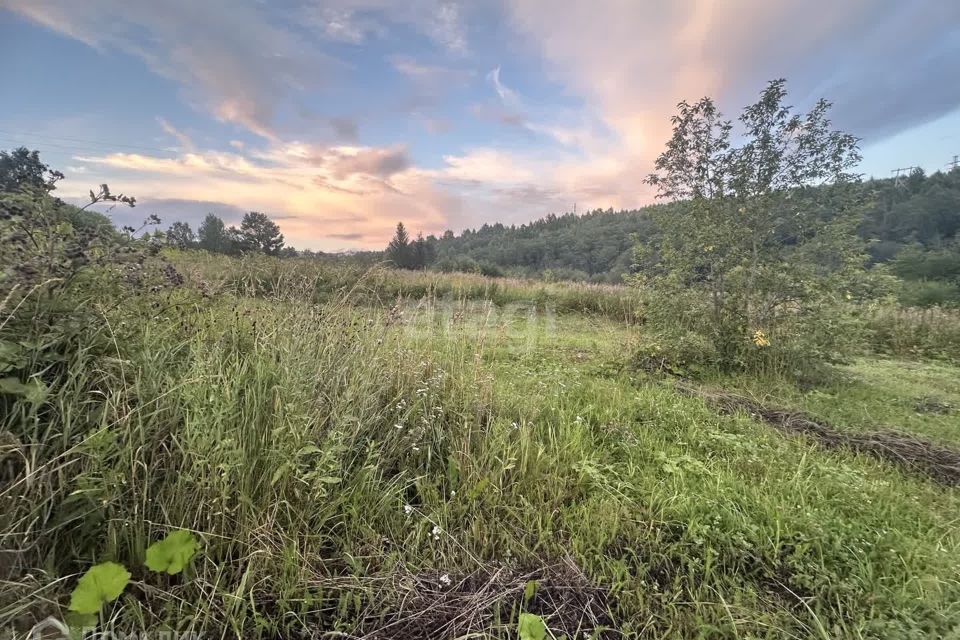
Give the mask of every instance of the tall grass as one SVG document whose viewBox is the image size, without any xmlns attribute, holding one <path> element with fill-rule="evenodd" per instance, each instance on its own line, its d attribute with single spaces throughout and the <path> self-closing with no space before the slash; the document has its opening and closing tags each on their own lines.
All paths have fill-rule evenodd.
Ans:
<svg viewBox="0 0 960 640">
<path fill-rule="evenodd" d="M 432 275 L 376 273 L 351 283 L 294 263 L 292 267 L 216 261 L 191 267 L 187 287 L 98 300 L 77 338 L 59 345 L 58 375 L 42 401 L 4 398 L 0 532 L 3 542 L 0 625 L 25 630 L 48 614 L 60 618 L 77 574 L 96 562 L 114 558 L 133 570 L 132 586 L 102 614 L 101 624 L 125 631 L 166 627 L 231 637 L 513 637 L 520 608 L 541 613 L 556 635 L 596 632 L 604 637 L 877 638 L 944 635 L 960 623 L 960 537 L 954 520 L 960 496 L 873 460 L 820 451 L 807 441 L 784 438 L 745 417 L 723 417 L 657 383 L 644 384 L 602 366 L 601 356 L 617 361 L 632 330 L 622 324 L 568 314 L 556 326 L 515 317 L 491 327 L 482 304 L 465 318 L 429 301 L 399 311 L 392 297 Z M 184 577 L 157 576 L 141 568 L 145 546 L 173 528 L 189 529 L 202 540 L 202 551 Z M 467 278 L 445 292 L 497 282 Z M 516 282 L 508 295 L 532 294 L 540 288 Z M 526 580 L 538 580 L 538 596 L 524 601 Z"/>
<path fill-rule="evenodd" d="M 892 306 L 880 306 L 864 314 L 871 346 L 876 352 L 903 357 L 924 357 L 960 361 L 960 310 L 934 307 L 928 308 L 907 308 Z"/>
<path fill-rule="evenodd" d="M 349 293 L 349 299 L 353 304 L 392 303 L 397 299 L 489 300 L 498 305 L 534 302 L 542 308 L 549 306 L 556 311 L 588 313 L 630 323 L 640 322 L 642 315 L 639 295 L 635 289 L 622 286 L 568 282 L 548 283 L 541 280 L 514 278 L 496 278 L 464 273 L 447 274 L 428 271 L 401 271 L 380 266 L 368 267 L 305 259 L 280 260 L 260 255 L 248 255 L 239 259 L 199 252 L 183 252 L 173 255 L 174 262 L 195 281 L 217 290 L 225 290 L 244 295 L 274 295 L 293 285 L 301 289 L 308 282 L 315 302 L 324 302 Z"/>
</svg>

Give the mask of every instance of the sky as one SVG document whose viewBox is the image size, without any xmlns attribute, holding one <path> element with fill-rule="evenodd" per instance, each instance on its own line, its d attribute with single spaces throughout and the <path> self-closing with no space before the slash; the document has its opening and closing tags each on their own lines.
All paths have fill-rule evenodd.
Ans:
<svg viewBox="0 0 960 640">
<path fill-rule="evenodd" d="M 643 181 L 670 133 L 670 117 L 679 101 L 711 96 L 731 119 L 773 78 L 787 78 L 790 103 L 803 111 L 821 97 L 832 101 L 834 125 L 861 138 L 864 175 L 887 178 L 895 168 L 919 166 L 932 173 L 960 154 L 960 2 L 937 0 L 673 0 L 403 0 L 0 0 L 0 150 L 27 145 L 68 176 L 57 189 L 62 198 L 79 198 L 100 182 L 139 199 L 136 209 L 110 211 L 117 224 L 131 224 L 154 212 L 167 223 L 182 219 L 195 227 L 211 211 L 234 225 L 249 209 L 265 212 L 278 222 L 289 245 L 327 251 L 384 247 L 399 220 L 413 233 L 434 234 L 492 223 L 519 224 L 553 213 L 642 206 L 655 198 Z"/>
</svg>

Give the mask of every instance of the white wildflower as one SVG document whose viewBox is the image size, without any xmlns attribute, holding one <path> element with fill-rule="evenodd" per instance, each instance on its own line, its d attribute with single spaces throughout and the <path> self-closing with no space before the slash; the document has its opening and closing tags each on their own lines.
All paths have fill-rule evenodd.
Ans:
<svg viewBox="0 0 960 640">
<path fill-rule="evenodd" d="M 432 536 L 434 541 L 438 541 L 442 532 L 442 530 L 438 525 L 434 525 L 432 529 Z"/>
<path fill-rule="evenodd" d="M 451 580 L 448 574 L 444 574 L 440 576 L 439 580 L 442 585 L 446 587 L 450 586 L 451 582 Z"/>
<path fill-rule="evenodd" d="M 413 513 L 414 509 L 410 504 L 405 504 L 403 508 L 404 512 L 407 516 L 409 516 Z"/>
</svg>

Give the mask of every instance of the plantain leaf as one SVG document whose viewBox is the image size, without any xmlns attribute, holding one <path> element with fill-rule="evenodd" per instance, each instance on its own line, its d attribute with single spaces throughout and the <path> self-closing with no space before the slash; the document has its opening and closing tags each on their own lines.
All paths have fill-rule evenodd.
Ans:
<svg viewBox="0 0 960 640">
<path fill-rule="evenodd" d="M 452 455 L 449 455 L 447 462 L 447 478 L 450 490 L 455 490 L 459 488 L 460 474 L 459 465 L 456 458 Z"/>
</svg>

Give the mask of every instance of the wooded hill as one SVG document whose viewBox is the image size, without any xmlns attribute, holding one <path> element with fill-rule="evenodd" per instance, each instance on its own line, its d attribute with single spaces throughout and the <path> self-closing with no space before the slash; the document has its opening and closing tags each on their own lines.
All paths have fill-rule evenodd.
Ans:
<svg viewBox="0 0 960 640">
<path fill-rule="evenodd" d="M 520 226 L 487 225 L 455 235 L 449 231 L 439 238 L 429 237 L 425 240 L 434 246 L 436 258 L 428 267 L 443 270 L 480 271 L 492 274 L 506 273 L 603 282 L 619 282 L 633 263 L 633 250 L 638 241 L 653 241 L 658 233 L 650 215 L 654 208 L 680 205 L 652 205 L 636 210 L 596 210 L 581 214 L 551 214 L 541 219 Z M 868 242 L 868 250 L 874 262 L 891 263 L 896 273 L 907 279 L 950 282 L 955 286 L 960 273 L 960 251 L 957 234 L 960 229 L 960 168 L 927 176 L 921 170 L 900 179 L 869 180 L 836 188 L 864 190 L 868 204 L 858 233 Z"/>
</svg>

